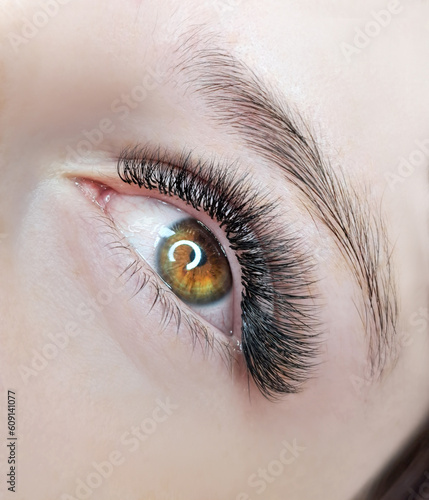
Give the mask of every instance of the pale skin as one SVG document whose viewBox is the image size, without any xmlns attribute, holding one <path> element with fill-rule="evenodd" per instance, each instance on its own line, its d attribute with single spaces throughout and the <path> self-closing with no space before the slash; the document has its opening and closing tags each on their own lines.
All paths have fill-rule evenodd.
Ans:
<svg viewBox="0 0 429 500">
<path fill-rule="evenodd" d="M 76 498 L 136 500 L 157 499 L 352 499 L 383 468 L 427 417 L 429 410 L 429 352 L 427 315 L 428 249 L 427 216 L 429 212 L 427 165 L 429 148 L 420 147 L 424 159 L 411 171 L 397 170 L 402 158 L 407 159 L 429 135 L 429 48 L 428 3 L 415 1 L 391 6 L 391 19 L 365 47 L 347 52 L 342 43 L 353 44 L 356 27 L 364 27 L 374 12 L 389 8 L 387 2 L 305 2 L 243 0 L 235 4 L 207 2 L 73 0 L 60 8 L 30 40 L 4 39 L 0 52 L 0 194 L 1 436 L 5 443 L 7 389 L 13 389 L 17 396 L 18 462 L 16 498 L 38 500 Z M 284 220 L 304 234 L 318 261 L 319 290 L 323 295 L 323 343 L 317 371 L 298 394 L 284 395 L 276 404 L 265 399 L 240 368 L 227 369 L 220 356 L 193 346 L 188 333 L 171 324 L 161 329 L 161 308 L 148 312 L 154 293 L 149 287 L 133 297 L 135 284 L 117 279 L 128 258 L 105 245 L 112 242 L 97 221 L 101 209 L 71 181 L 75 176 L 105 184 L 123 196 L 143 194 L 119 181 L 113 159 L 125 145 L 140 142 L 175 148 L 190 147 L 196 152 L 229 159 L 240 169 L 250 169 L 258 185 L 274 192 L 284 201 Z M 207 32 L 219 34 L 218 43 L 253 70 L 311 123 L 325 155 L 385 216 L 396 279 L 399 309 L 395 356 L 390 357 L 379 380 L 368 377 L 368 338 L 356 307 L 358 287 L 325 226 L 309 217 L 293 187 L 210 118 L 202 102 L 180 89 L 181 81 L 168 79 L 173 50 L 192 25 L 204 25 Z M 8 2 L 0 8 L 0 32 L 22 36 L 23 18 L 30 19 L 40 9 L 29 0 Z M 149 193 L 206 222 L 227 248 L 227 239 L 216 223 L 177 200 Z M 85 155 L 69 156 L 83 140 L 93 141 Z M 1 491 L 5 491 L 8 468 L 3 450 Z M 132 222 L 145 215 L 124 202 Z M 227 252 L 233 274 L 241 273 L 233 252 Z M 241 312 L 236 299 L 233 313 L 236 332 Z M 62 337 L 64 345 L 52 351 L 45 346 Z M 223 329 L 207 324 L 221 341 Z M 239 284 L 233 295 L 240 298 Z"/>
</svg>

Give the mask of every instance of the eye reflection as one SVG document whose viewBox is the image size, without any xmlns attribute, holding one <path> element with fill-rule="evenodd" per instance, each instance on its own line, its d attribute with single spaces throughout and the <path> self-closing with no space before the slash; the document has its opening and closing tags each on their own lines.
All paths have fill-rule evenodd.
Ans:
<svg viewBox="0 0 429 500">
<path fill-rule="evenodd" d="M 161 238 L 157 246 L 157 257 L 156 261 L 157 271 L 165 282 L 180 299 L 189 304 L 198 305 L 205 305 L 214 303 L 223 298 L 232 290 L 232 275 L 228 260 L 224 251 L 217 239 L 209 229 L 199 221 L 194 219 L 186 219 L 173 224 L 169 229 L 168 234 Z"/>
</svg>

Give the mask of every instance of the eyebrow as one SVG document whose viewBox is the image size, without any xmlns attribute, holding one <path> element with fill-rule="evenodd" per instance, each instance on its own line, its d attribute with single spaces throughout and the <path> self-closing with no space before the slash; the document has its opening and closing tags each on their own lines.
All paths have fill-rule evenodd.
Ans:
<svg viewBox="0 0 429 500">
<path fill-rule="evenodd" d="M 387 361 L 392 357 L 398 312 L 396 285 L 391 258 L 392 251 L 381 209 L 370 204 L 365 186 L 358 191 L 347 178 L 340 166 L 334 169 L 328 159 L 323 156 L 312 130 L 296 109 L 292 109 L 279 91 L 270 87 L 249 67 L 220 46 L 215 35 L 206 35 L 204 27 L 199 27 L 181 36 L 173 53 L 175 60 L 173 74 L 185 77 L 187 88 L 204 100 L 210 117 L 237 135 L 246 146 L 282 173 L 285 179 L 293 184 L 306 200 L 305 206 L 311 216 L 321 221 L 332 235 L 335 243 L 348 265 L 362 293 L 362 303 L 358 310 L 368 337 L 368 353 L 372 376 L 381 375 Z"/>
</svg>

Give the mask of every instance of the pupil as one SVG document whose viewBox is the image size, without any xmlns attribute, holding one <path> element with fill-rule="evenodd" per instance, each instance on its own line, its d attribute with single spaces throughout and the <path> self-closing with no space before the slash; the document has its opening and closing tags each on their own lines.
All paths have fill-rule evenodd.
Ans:
<svg viewBox="0 0 429 500">
<path fill-rule="evenodd" d="M 204 266 L 207 262 L 207 255 L 202 248 L 200 248 L 201 252 L 200 256 L 201 254 L 200 260 L 197 265 L 196 267 L 200 267 Z M 192 249 L 189 257 L 190 259 L 190 263 L 193 263 L 196 257 L 196 254 L 194 249 Z"/>
</svg>

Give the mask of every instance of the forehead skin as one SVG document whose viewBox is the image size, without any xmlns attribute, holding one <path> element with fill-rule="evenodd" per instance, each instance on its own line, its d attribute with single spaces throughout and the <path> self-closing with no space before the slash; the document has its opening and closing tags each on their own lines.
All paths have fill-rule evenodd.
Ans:
<svg viewBox="0 0 429 500">
<path fill-rule="evenodd" d="M 17 386 L 21 438 L 20 481 L 22 498 L 61 498 L 61 493 L 74 491 L 76 478 L 87 476 L 93 462 L 103 462 L 116 447 L 120 436 L 152 412 L 158 394 L 168 394 L 180 409 L 136 454 L 127 455 L 127 462 L 91 498 L 147 499 L 154 492 L 176 492 L 177 498 L 203 498 L 209 490 L 220 498 L 239 498 L 240 492 L 253 492 L 249 478 L 278 458 L 282 441 L 297 442 L 305 449 L 280 478 L 264 482 L 273 498 L 327 498 L 341 500 L 351 497 L 391 458 L 427 414 L 429 399 L 427 323 L 421 311 L 427 307 L 428 255 L 427 154 L 408 174 L 398 165 L 411 161 L 420 141 L 429 141 L 429 42 L 429 3 L 404 0 L 366 46 L 346 56 L 345 43 L 352 45 L 359 29 L 375 18 L 373 12 L 387 9 L 388 2 L 341 2 L 243 1 L 167 2 L 100 0 L 70 0 L 32 37 L 14 48 L 10 34 L 22 35 L 23 26 L 41 9 L 30 0 L 3 2 L 0 12 L 0 32 L 4 34 L 0 49 L 0 225 L 0 315 L 4 320 L 1 327 L 0 378 L 3 390 Z M 28 386 L 22 383 L 16 368 L 43 344 L 45 332 L 60 331 L 69 312 L 66 305 L 57 305 L 55 294 L 77 305 L 85 294 L 74 281 L 85 266 L 67 269 L 67 259 L 58 257 L 56 242 L 67 233 L 66 224 L 53 225 L 48 211 L 33 215 L 37 231 L 29 231 L 29 206 L 39 206 L 31 191 L 56 179 L 64 167 L 65 146 L 108 116 L 112 102 L 158 68 L 172 64 L 172 52 L 182 33 L 200 24 L 219 34 L 224 46 L 273 86 L 313 125 L 324 154 L 358 186 L 369 185 L 366 195 L 384 214 L 393 251 L 400 310 L 398 333 L 403 334 L 398 361 L 377 381 L 366 379 L 365 334 L 353 337 L 349 330 L 350 323 L 359 331 L 357 311 L 343 300 L 332 279 L 326 286 L 332 320 L 324 361 L 322 373 L 303 393 L 274 405 L 256 397 L 251 405 L 244 392 L 231 389 L 225 376 L 214 376 L 204 363 L 191 365 L 198 375 L 188 373 L 178 362 L 149 369 L 143 381 L 131 366 L 110 373 L 110 362 L 87 352 L 100 350 L 102 332 L 122 326 L 121 320 L 100 322 L 86 339 L 66 352 L 62 363 L 51 365 Z M 136 141 L 143 137 L 179 144 L 193 134 L 197 144 L 229 155 L 222 132 L 215 134 L 206 123 L 203 108 L 193 108 L 188 120 L 189 96 L 177 105 L 173 91 L 160 85 L 132 117 L 99 147 L 110 153 L 127 140 Z M 37 230 L 54 248 L 40 246 L 53 264 L 39 273 L 37 260 L 30 256 L 32 245 L 41 244 Z M 109 360 L 120 358 L 112 346 Z M 47 480 L 37 484 L 36 476 L 45 474 Z M 189 359 L 178 349 L 178 360 Z M 205 398 L 213 405 L 195 404 Z M 75 389 L 84 383 L 84 394 Z M 70 366 L 79 367 L 77 376 Z"/>
</svg>

